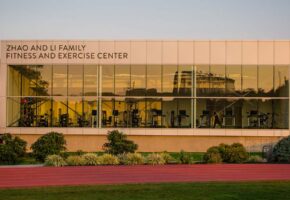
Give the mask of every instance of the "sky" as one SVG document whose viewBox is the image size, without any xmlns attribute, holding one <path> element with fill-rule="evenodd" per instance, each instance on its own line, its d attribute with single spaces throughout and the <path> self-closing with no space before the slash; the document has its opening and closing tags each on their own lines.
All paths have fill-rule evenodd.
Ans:
<svg viewBox="0 0 290 200">
<path fill-rule="evenodd" d="M 115 39 L 113 40 L 123 39 L 208 39 L 212 40 L 217 39 L 290 39 L 290 0 L 141 0 L 25 0 L 0 0 L 0 40 L 11 39 L 100 39 Z"/>
</svg>

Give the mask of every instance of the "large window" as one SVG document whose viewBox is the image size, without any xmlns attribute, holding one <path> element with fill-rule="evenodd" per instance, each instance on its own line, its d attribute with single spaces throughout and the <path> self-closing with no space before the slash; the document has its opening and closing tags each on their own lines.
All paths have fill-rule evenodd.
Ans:
<svg viewBox="0 0 290 200">
<path fill-rule="evenodd" d="M 83 100 L 83 113 L 82 122 L 82 126 L 87 127 L 95 128 L 98 127 L 99 119 L 99 114 L 98 103 L 97 98 L 93 97 L 85 97 Z"/>
<path fill-rule="evenodd" d="M 274 96 L 279 97 L 289 97 L 289 66 L 285 66 L 286 65 L 282 66 L 275 66 L 274 69 Z"/>
<path fill-rule="evenodd" d="M 68 80 L 68 76 L 67 65 L 57 65 L 53 66 L 53 96 L 67 96 L 67 90 L 68 90 L 67 86 Z"/>
<path fill-rule="evenodd" d="M 150 96 L 156 96 L 161 94 L 161 66 L 159 65 L 151 65 L 147 66 L 147 95 Z"/>
<path fill-rule="evenodd" d="M 131 85 L 130 89 L 128 93 L 128 95 L 135 96 L 144 96 L 145 93 L 146 95 L 146 66 L 144 65 L 132 65 L 131 68 Z"/>
<path fill-rule="evenodd" d="M 110 65 L 106 65 L 108 66 L 101 66 L 100 71 L 101 69 L 101 81 L 100 86 L 102 91 L 102 95 L 105 96 L 114 96 L 114 77 L 115 73 L 114 66 Z"/>
<path fill-rule="evenodd" d="M 119 65 L 115 66 L 115 95 L 125 96 L 128 92 L 130 89 L 130 66 L 124 65 Z"/>
<path fill-rule="evenodd" d="M 258 73 L 257 66 L 253 65 L 254 66 L 250 66 L 246 65 L 242 67 L 242 88 L 243 96 L 256 96 L 258 87 L 257 85 L 258 83 L 258 78 L 257 78 Z"/>
<path fill-rule="evenodd" d="M 182 65 L 178 67 L 177 79 L 177 85 L 174 89 L 174 93 L 178 94 L 180 96 L 190 96 L 195 93 L 194 92 L 193 87 L 194 89 L 194 76 L 193 71 L 194 73 L 193 66 L 190 66 Z"/>
<path fill-rule="evenodd" d="M 272 66 L 259 66 L 258 69 L 258 96 L 273 96 L 274 82 L 274 67 Z"/>
<path fill-rule="evenodd" d="M 83 66 L 81 65 L 69 65 L 68 68 L 68 95 L 71 96 L 82 96 L 83 94 Z"/>
<path fill-rule="evenodd" d="M 175 96 L 177 95 L 178 81 L 178 71 L 177 66 L 173 65 L 174 66 L 169 65 L 165 65 L 164 67 L 163 65 L 162 76 L 162 91 L 164 96 Z"/>
<path fill-rule="evenodd" d="M 196 70 L 195 75 L 196 75 L 195 79 L 196 85 L 196 95 L 199 96 L 209 96 L 210 92 L 209 93 L 210 85 L 210 75 L 209 66 L 205 65 L 198 65 L 200 66 L 196 66 Z"/>
<path fill-rule="evenodd" d="M 98 66 L 96 65 L 85 65 L 84 68 L 84 96 L 97 96 L 98 94 L 98 79 L 99 81 L 98 74 Z"/>
<path fill-rule="evenodd" d="M 162 112 L 164 120 L 164 122 L 163 127 L 170 128 L 190 128 L 191 126 L 191 110 L 192 112 L 191 105 L 191 99 L 183 98 L 163 98 L 162 105 Z"/>
<path fill-rule="evenodd" d="M 109 127 L 132 128 L 205 128 L 228 129 L 288 129 L 289 125 L 289 66 L 283 65 L 190 65 L 10 65 L 8 69 L 7 90 L 7 127 L 76 127 L 105 128 Z"/>
<path fill-rule="evenodd" d="M 241 95 L 242 85 L 242 66 L 238 65 L 228 65 L 230 66 L 226 66 L 226 87 L 226 96 L 231 96 L 236 97 L 234 96 L 239 96 Z"/>
<path fill-rule="evenodd" d="M 36 89 L 37 96 L 51 96 L 52 94 L 52 65 L 39 65 L 35 67 L 38 73 L 38 77 L 36 82 L 36 86 L 37 90 Z"/>
<path fill-rule="evenodd" d="M 221 65 L 212 65 L 210 68 L 210 95 L 217 96 L 225 96 L 225 90 L 227 82 L 227 81 L 225 78 L 225 66 Z"/>
</svg>

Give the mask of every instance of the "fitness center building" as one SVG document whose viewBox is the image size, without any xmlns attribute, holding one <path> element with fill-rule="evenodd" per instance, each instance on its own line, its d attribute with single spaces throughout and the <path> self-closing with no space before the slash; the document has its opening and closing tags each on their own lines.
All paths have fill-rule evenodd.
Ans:
<svg viewBox="0 0 290 200">
<path fill-rule="evenodd" d="M 222 143 L 242 142 L 249 151 L 262 151 L 263 147 L 274 143 L 282 137 L 289 135 L 289 93 L 290 41 L 140 41 L 32 41 L 18 41 L 1 41 L 0 80 L 0 133 L 8 132 L 22 137 L 30 144 L 43 134 L 52 131 L 64 133 L 67 140 L 68 150 L 99 151 L 106 140 L 107 131 L 117 129 L 139 144 L 139 151 L 180 151 L 181 149 L 194 152 L 205 151 L 208 147 Z"/>
</svg>

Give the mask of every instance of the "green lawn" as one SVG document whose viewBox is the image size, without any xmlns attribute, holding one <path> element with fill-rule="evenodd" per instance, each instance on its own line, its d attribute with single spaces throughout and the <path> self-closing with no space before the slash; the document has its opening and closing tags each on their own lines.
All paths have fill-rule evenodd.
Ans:
<svg viewBox="0 0 290 200">
<path fill-rule="evenodd" d="M 145 199 L 152 200 L 158 199 L 173 200 L 185 200 L 189 199 L 200 200 L 214 199 L 219 200 L 235 199 L 248 200 L 256 199 L 265 200 L 275 200 L 284 199 L 282 200 L 290 199 L 289 190 L 290 192 L 290 182 L 240 182 L 238 183 L 177 183 L 155 184 L 114 185 L 81 186 L 75 187 L 51 187 L 28 189 L 16 189 L 0 190 L 0 199 L 7 200 L 17 199 L 18 200 L 32 200 L 36 199 L 47 200 L 88 200 L 92 199 L 97 200 L 141 200 Z"/>
</svg>

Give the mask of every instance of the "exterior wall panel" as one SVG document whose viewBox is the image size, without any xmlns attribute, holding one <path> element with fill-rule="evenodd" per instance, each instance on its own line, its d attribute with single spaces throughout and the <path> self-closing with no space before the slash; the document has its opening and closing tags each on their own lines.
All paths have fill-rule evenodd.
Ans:
<svg viewBox="0 0 290 200">
<path fill-rule="evenodd" d="M 226 41 L 226 64 L 229 65 L 241 65 L 242 61 L 242 42 L 240 41 Z"/>
<path fill-rule="evenodd" d="M 163 72 L 166 71 L 166 65 L 228 65 L 251 65 L 255 66 L 260 65 L 290 65 L 290 41 L 1 41 L 0 46 L 1 50 L 0 75 L 0 111 L 6 111 L 7 77 L 8 74 L 7 69 L 9 64 L 28 65 L 44 64 L 55 65 L 61 64 L 63 65 L 74 64 L 82 65 L 86 64 L 103 65 L 162 65 Z M 30 46 L 34 45 L 43 46 L 86 45 L 85 53 L 94 52 L 124 52 L 128 54 L 128 59 L 78 59 L 74 60 L 66 59 L 6 59 L 5 53 L 6 44 L 19 45 L 26 45 Z M 289 130 L 243 129 L 229 129 L 223 128 L 219 129 L 179 128 L 118 128 L 130 135 L 135 135 L 158 136 L 156 135 L 169 136 L 175 135 L 179 136 L 186 135 L 221 137 L 219 136 L 254 137 L 273 137 L 289 135 Z M 30 134 L 39 135 L 51 130 L 73 135 L 105 135 L 108 130 L 113 130 L 114 128 L 51 128 L 6 128 L 6 114 L 0 116 L 0 124 L 1 132 L 8 131 L 15 134 L 22 134 L 26 135 Z M 176 85 L 180 84 L 177 76 L 176 78 Z M 45 52 L 50 53 L 54 51 L 49 49 Z M 246 98 L 259 98 L 257 96 Z M 63 53 L 69 52 L 64 49 Z M 56 49 L 56 54 L 60 51 Z M 173 75 L 168 73 L 167 76 Z M 194 95 L 185 98 L 190 98 Z M 160 76 L 160 79 L 164 78 Z M 285 81 L 281 79 L 281 82 Z"/>
<path fill-rule="evenodd" d="M 162 64 L 164 65 L 169 64 L 173 64 L 177 65 L 178 61 L 178 42 L 176 41 L 163 41 L 162 46 Z"/>
<path fill-rule="evenodd" d="M 210 60 L 210 42 L 208 41 L 195 41 L 194 46 L 195 46 L 194 51 L 195 56 L 194 57 L 195 64 L 209 64 Z"/>
<path fill-rule="evenodd" d="M 147 60 L 146 62 L 147 54 L 146 41 L 131 41 L 131 64 L 146 64 Z"/>
<path fill-rule="evenodd" d="M 259 41 L 258 44 L 258 61 L 260 65 L 273 65 L 274 63 L 274 42 L 272 41 Z"/>
<path fill-rule="evenodd" d="M 115 50 L 115 41 L 99 41 L 99 51 L 102 52 L 114 52 Z M 100 59 L 99 62 L 101 64 L 115 64 L 115 60 L 113 59 L 114 60 L 109 59 L 111 60 L 105 59 Z"/>
<path fill-rule="evenodd" d="M 274 44 L 274 64 L 288 65 L 290 62 L 289 58 L 290 52 L 289 47 L 290 49 L 289 41 L 275 41 Z"/>
<path fill-rule="evenodd" d="M 193 65 L 194 61 L 194 42 L 192 41 L 179 41 L 178 44 L 178 64 L 182 64 Z"/>
<path fill-rule="evenodd" d="M 160 41 L 147 41 L 147 62 L 148 66 L 150 64 L 154 65 L 155 64 L 162 64 L 162 42 Z"/>
<path fill-rule="evenodd" d="M 258 42 L 256 41 L 243 41 L 242 44 L 242 64 L 246 65 L 257 65 L 258 63 Z"/>
<path fill-rule="evenodd" d="M 226 42 L 224 41 L 211 41 L 210 45 L 210 64 L 219 65 L 223 65 L 225 64 L 226 56 Z"/>
<path fill-rule="evenodd" d="M 222 143 L 230 144 L 238 142 L 243 144 L 246 147 L 247 151 L 254 152 L 260 152 L 265 144 L 270 145 L 275 144 L 282 137 L 250 137 L 244 136 L 240 137 L 230 136 L 217 137 L 207 136 L 167 136 L 161 135 L 157 136 L 151 135 L 152 136 L 142 135 L 129 135 L 128 138 L 138 144 L 138 151 L 143 152 L 161 152 L 165 151 L 172 152 L 178 152 L 182 150 L 189 152 L 205 152 L 209 147 L 218 145 Z M 67 148 L 71 151 L 77 151 L 81 149 L 87 152 L 91 152 L 102 151 L 102 146 L 106 141 L 106 136 L 102 135 L 82 135 L 81 137 L 77 135 L 65 135 L 67 143 Z M 40 136 L 36 135 L 28 135 L 17 134 L 22 138 L 28 142 L 28 148 Z"/>
</svg>

